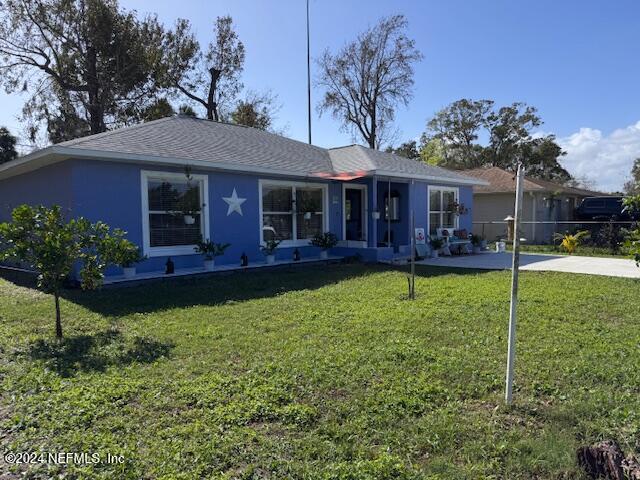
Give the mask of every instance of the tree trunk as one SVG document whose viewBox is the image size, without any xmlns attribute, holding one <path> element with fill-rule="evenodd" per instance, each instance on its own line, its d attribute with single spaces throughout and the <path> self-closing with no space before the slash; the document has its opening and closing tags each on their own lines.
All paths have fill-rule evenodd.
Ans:
<svg viewBox="0 0 640 480">
<path fill-rule="evenodd" d="M 60 340 L 62 339 L 63 335 L 61 321 L 61 317 L 59 299 L 59 294 L 56 290 L 54 293 L 55 306 L 56 316 L 56 338 Z"/>
<path fill-rule="evenodd" d="M 376 107 L 374 104 L 371 111 L 371 122 L 370 135 L 368 139 L 369 147 L 372 149 L 377 149 L 376 141 L 377 134 L 376 111 Z"/>
<path fill-rule="evenodd" d="M 87 49 L 87 56 L 86 60 L 87 68 L 87 79 L 88 101 L 87 109 L 89 114 L 90 129 L 92 134 L 102 133 L 107 130 L 104 121 L 104 109 L 99 97 L 99 85 L 97 71 L 97 58 L 94 46 Z"/>
<path fill-rule="evenodd" d="M 614 440 L 607 440 L 591 446 L 582 447 L 577 450 L 577 457 L 578 463 L 592 479 L 602 478 L 612 480 L 640 480 L 640 464 L 636 458 L 632 456 L 625 458 L 620 446 Z"/>
<path fill-rule="evenodd" d="M 215 100 L 216 93 L 218 80 L 220 76 L 220 70 L 215 69 L 214 67 L 209 70 L 211 77 L 210 85 L 209 89 L 207 103 L 207 119 L 212 120 L 219 121 L 219 116 L 218 112 L 217 103 Z"/>
</svg>

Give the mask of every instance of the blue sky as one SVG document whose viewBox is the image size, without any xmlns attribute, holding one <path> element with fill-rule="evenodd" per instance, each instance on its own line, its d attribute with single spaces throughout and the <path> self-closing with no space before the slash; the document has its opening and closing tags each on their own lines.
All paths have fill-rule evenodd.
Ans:
<svg viewBox="0 0 640 480">
<path fill-rule="evenodd" d="M 640 154 L 640 4 L 637 0 L 595 1 L 559 0 L 515 1 L 511 0 L 455 1 L 311 0 L 312 22 L 312 56 L 317 57 L 326 47 L 335 50 L 383 16 L 401 12 L 409 19 L 409 31 L 425 58 L 416 68 L 414 98 L 408 107 L 399 109 L 396 122 L 401 140 L 417 138 L 423 130 L 427 118 L 443 106 L 461 97 L 494 99 L 498 104 L 524 101 L 538 108 L 544 121 L 542 131 L 556 134 L 569 154 L 564 162 L 573 173 L 591 178 L 602 189 L 620 188 L 634 158 Z M 259 91 L 271 89 L 282 105 L 277 122 L 291 138 L 306 140 L 305 0 L 245 0 L 223 1 L 120 0 L 123 7 L 137 9 L 140 13 L 155 12 L 168 25 L 178 17 L 189 18 L 202 44 L 209 42 L 213 18 L 230 13 L 247 51 L 244 79 L 246 87 Z M 340 125 L 327 114 L 319 119 L 314 108 L 313 143 L 323 146 L 334 146 L 352 142 L 350 135 L 339 131 Z M 16 118 L 21 106 L 21 98 L 1 93 L 0 125 L 6 124 L 14 131 L 20 127 Z M 314 88 L 314 106 L 322 94 Z"/>
</svg>

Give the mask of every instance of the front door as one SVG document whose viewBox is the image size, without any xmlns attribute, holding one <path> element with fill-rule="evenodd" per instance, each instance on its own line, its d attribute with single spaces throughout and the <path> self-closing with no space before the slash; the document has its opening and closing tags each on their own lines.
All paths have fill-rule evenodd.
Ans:
<svg viewBox="0 0 640 480">
<path fill-rule="evenodd" d="M 345 218 L 345 239 L 353 241 L 366 241 L 365 228 L 364 229 L 365 211 L 365 190 L 361 188 L 351 188 L 347 187 L 345 190 L 344 204 Z"/>
</svg>

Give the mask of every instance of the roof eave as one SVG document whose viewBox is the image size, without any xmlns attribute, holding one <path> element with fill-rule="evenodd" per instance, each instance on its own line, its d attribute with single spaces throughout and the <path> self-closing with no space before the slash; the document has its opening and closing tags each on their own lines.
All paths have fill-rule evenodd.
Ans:
<svg viewBox="0 0 640 480">
<path fill-rule="evenodd" d="M 469 186 L 477 185 L 481 186 L 490 185 L 486 181 L 469 177 L 459 178 L 455 178 L 421 174 L 411 174 L 379 170 L 375 170 L 372 174 L 379 176 L 399 178 L 405 178 L 437 182 L 441 184 L 462 185 L 471 185 Z"/>
<path fill-rule="evenodd" d="M 57 162 L 73 158 L 80 159 L 88 159 L 102 161 L 115 161 L 131 163 L 148 164 L 171 166 L 191 166 L 213 171 L 224 171 L 305 178 L 314 177 L 314 172 L 299 172 L 287 170 L 265 168 L 248 165 L 243 165 L 168 157 L 124 153 L 59 146 L 51 146 L 4 164 L 0 166 L 0 180 L 32 171 Z"/>
</svg>

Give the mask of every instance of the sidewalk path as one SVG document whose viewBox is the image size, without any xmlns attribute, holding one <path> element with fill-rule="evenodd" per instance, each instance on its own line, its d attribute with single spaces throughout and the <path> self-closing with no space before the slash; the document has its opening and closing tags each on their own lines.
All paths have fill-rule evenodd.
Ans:
<svg viewBox="0 0 640 480">
<path fill-rule="evenodd" d="M 521 270 L 542 271 L 552 271 L 634 278 L 640 278 L 640 270 L 632 260 L 628 259 L 542 254 L 521 253 Z M 500 270 L 511 268 L 512 256 L 510 252 L 503 253 L 485 252 L 481 254 L 444 257 L 434 259 L 427 259 L 416 262 L 416 264 L 447 267 Z"/>
</svg>

